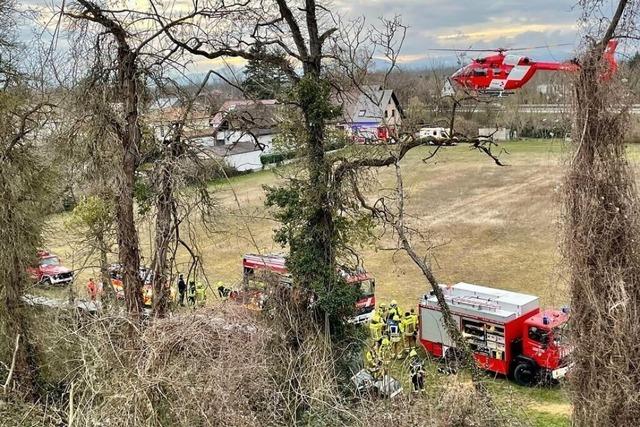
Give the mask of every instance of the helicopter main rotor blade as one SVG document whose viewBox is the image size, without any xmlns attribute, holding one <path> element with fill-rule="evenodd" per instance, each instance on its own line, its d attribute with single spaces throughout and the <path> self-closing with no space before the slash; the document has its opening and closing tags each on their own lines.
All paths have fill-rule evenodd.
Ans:
<svg viewBox="0 0 640 427">
<path fill-rule="evenodd" d="M 432 51 L 440 51 L 459 52 L 492 52 L 501 50 L 499 49 L 464 49 L 444 48 L 431 48 L 425 50 Z"/>
<path fill-rule="evenodd" d="M 438 51 L 461 52 L 496 52 L 519 51 L 541 49 L 556 47 L 569 46 L 574 46 L 570 43 L 563 43 L 561 44 L 556 44 L 546 45 L 527 47 L 505 48 L 484 49 L 466 48 L 457 49 L 453 48 L 431 48 L 425 50 L 429 51 Z"/>
<path fill-rule="evenodd" d="M 505 48 L 504 51 L 517 51 L 532 50 L 550 48 L 554 47 L 573 46 L 573 44 L 571 43 L 563 43 L 561 44 L 543 45 L 539 46 L 529 47 Z"/>
</svg>

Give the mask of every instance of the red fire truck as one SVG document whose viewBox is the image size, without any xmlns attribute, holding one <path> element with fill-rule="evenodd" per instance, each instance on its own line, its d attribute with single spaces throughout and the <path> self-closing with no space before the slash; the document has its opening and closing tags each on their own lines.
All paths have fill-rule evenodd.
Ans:
<svg viewBox="0 0 640 427">
<path fill-rule="evenodd" d="M 280 284 L 290 285 L 290 277 L 285 262 L 285 258 L 281 255 L 273 254 L 259 255 L 246 253 L 243 257 L 243 281 L 242 288 L 231 292 L 230 297 L 235 300 L 253 308 L 261 309 L 267 297 L 267 291 L 265 283 L 265 274 L 272 274 L 276 276 Z M 355 324 L 368 323 L 375 308 L 375 280 L 372 275 L 363 271 L 349 272 L 345 270 L 339 270 L 348 285 L 359 287 L 361 294 L 356 304 L 356 314 L 351 320 Z"/>
<path fill-rule="evenodd" d="M 567 310 L 541 310 L 539 306 L 539 298 L 535 296 L 464 283 L 459 283 L 452 286 L 440 285 L 455 321 L 474 353 L 474 357 L 479 366 L 486 370 L 508 376 L 521 385 L 530 386 L 544 380 L 558 379 L 564 376 L 568 370 L 567 356 L 570 350 L 563 341 L 564 329 L 568 319 Z M 456 357 L 455 344 L 448 335 L 443 324 L 441 312 L 435 294 L 425 295 L 419 306 L 420 316 L 420 340 L 425 349 L 434 356 L 448 359 Z"/>
</svg>

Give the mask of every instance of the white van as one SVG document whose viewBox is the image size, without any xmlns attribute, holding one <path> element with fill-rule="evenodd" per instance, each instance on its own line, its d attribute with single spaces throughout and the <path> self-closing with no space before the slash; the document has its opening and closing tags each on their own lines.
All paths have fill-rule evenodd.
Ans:
<svg viewBox="0 0 640 427">
<path fill-rule="evenodd" d="M 449 129 L 442 127 L 424 127 L 419 130 L 418 137 L 421 138 L 433 138 L 437 140 L 441 140 L 450 139 L 449 132 L 448 134 Z"/>
</svg>

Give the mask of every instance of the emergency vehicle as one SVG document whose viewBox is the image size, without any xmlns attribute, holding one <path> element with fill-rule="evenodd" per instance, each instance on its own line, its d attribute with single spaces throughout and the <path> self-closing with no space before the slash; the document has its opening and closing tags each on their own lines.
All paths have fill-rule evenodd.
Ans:
<svg viewBox="0 0 640 427">
<path fill-rule="evenodd" d="M 140 266 L 139 271 L 139 276 L 143 283 L 142 289 L 143 305 L 148 308 L 152 306 L 153 288 L 153 272 L 148 268 L 144 266 Z M 113 286 L 117 300 L 124 300 L 125 297 L 124 292 L 123 277 L 122 266 L 119 264 L 112 264 L 108 266 L 108 270 L 111 281 L 111 285 Z"/>
<path fill-rule="evenodd" d="M 267 297 L 266 276 L 273 275 L 279 283 L 287 286 L 291 285 L 290 276 L 286 266 L 284 256 L 276 254 L 257 255 L 253 254 L 245 254 L 243 258 L 243 274 L 242 289 L 230 292 L 230 298 L 253 308 L 262 309 Z M 370 273 L 360 270 L 353 272 L 341 268 L 340 273 L 348 285 L 355 286 L 360 290 L 360 296 L 356 303 L 356 312 L 351 321 L 357 324 L 368 323 L 375 308 L 375 279 Z"/>
<path fill-rule="evenodd" d="M 558 310 L 549 309 L 541 311 L 538 297 L 530 295 L 464 283 L 459 283 L 452 286 L 440 285 L 457 326 L 473 351 L 476 362 L 483 369 L 508 376 L 521 385 L 530 386 L 542 381 L 555 380 L 563 377 L 568 370 L 568 357 L 569 349 L 564 340 L 564 329 L 568 320 L 568 309 Z M 448 359 L 456 357 L 455 344 L 444 328 L 441 311 L 434 292 L 424 297 L 419 306 L 420 318 L 420 342 L 428 352 L 437 357 Z"/>
<path fill-rule="evenodd" d="M 51 285 L 68 285 L 74 280 L 74 274 L 72 270 L 64 266 L 58 256 L 45 250 L 39 250 L 37 253 L 37 262 L 32 266 L 27 269 L 31 279 L 38 283 L 48 286 Z"/>
</svg>

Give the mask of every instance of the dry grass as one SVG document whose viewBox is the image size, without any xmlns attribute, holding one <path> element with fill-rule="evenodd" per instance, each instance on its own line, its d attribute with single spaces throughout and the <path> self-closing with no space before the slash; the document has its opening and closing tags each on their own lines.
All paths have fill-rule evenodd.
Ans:
<svg viewBox="0 0 640 427">
<path fill-rule="evenodd" d="M 503 144 L 509 153 L 502 156 L 510 166 L 501 169 L 477 152 L 471 152 L 466 145 L 445 149 L 426 166 L 421 160 L 428 152 L 427 147 L 412 153 L 405 159 L 404 176 L 409 197 L 408 210 L 422 220 L 442 245 L 435 249 L 435 272 L 441 281 L 466 281 L 541 295 L 544 305 L 561 304 L 567 301 L 562 278 L 559 273 L 558 236 L 559 199 L 556 193 L 563 172 L 566 149 L 563 141 L 535 141 Z M 228 184 L 218 186 L 217 198 L 221 206 L 216 234 L 210 236 L 200 235 L 199 248 L 203 254 L 204 266 L 212 281 L 221 279 L 228 283 L 238 283 L 241 273 L 240 262 L 243 252 L 255 251 L 254 240 L 264 252 L 281 250 L 272 241 L 272 230 L 278 225 L 269 219 L 262 204 L 263 196 L 262 185 L 276 183 L 279 178 L 272 172 L 262 172 L 235 178 L 230 182 L 235 191 L 235 197 Z M 377 293 L 380 301 L 397 299 L 403 308 L 413 306 L 428 287 L 412 263 L 403 255 L 369 247 L 362 250 L 367 268 L 378 277 Z M 563 413 L 570 411 L 563 392 L 522 389 L 498 378 L 495 385 L 499 395 L 515 393 L 533 413 L 543 413 L 547 404 L 556 402 L 564 408 Z M 74 260 L 67 243 L 60 244 L 60 240 L 50 239 L 52 249 L 61 253 L 69 264 L 79 265 L 79 260 Z M 392 185 L 393 176 L 390 170 L 379 172 L 382 187 Z M 148 227 L 140 229 L 144 253 L 148 253 Z M 54 229 L 63 219 L 57 217 L 52 221 L 53 229 L 51 236 L 65 236 Z M 640 150 L 632 146 L 629 153 L 636 162 L 640 157 Z M 97 271 L 81 273 L 79 283 L 84 283 L 89 274 L 97 275 Z M 186 261 L 186 254 L 179 253 L 179 260 Z M 242 210 L 238 209 L 235 198 L 239 200 Z"/>
<path fill-rule="evenodd" d="M 535 141 L 503 144 L 510 154 L 502 154 L 510 166 L 501 169 L 479 153 L 470 151 L 466 145 L 445 149 L 427 165 L 421 162 L 429 148 L 418 149 L 406 157 L 404 171 L 408 197 L 408 211 L 422 219 L 425 226 L 431 228 L 436 238 L 443 245 L 434 250 L 437 278 L 447 282 L 465 281 L 540 294 L 545 304 L 559 304 L 566 300 L 556 269 L 558 207 L 554 190 L 560 181 L 564 142 Z M 241 257 L 243 253 L 256 250 L 254 241 L 263 252 L 282 251 L 272 240 L 272 231 L 277 225 L 264 210 L 262 185 L 276 183 L 278 179 L 274 172 L 267 171 L 233 179 L 230 185 L 218 185 L 217 197 L 220 207 L 216 234 L 209 236 L 200 233 L 199 247 L 210 280 L 238 283 L 241 273 Z M 397 299 L 403 307 L 412 306 L 427 289 L 420 274 L 405 256 L 369 247 L 362 250 L 366 267 L 378 277 L 377 294 L 381 300 Z M 60 216 L 51 221 L 54 227 L 50 235 L 50 247 L 61 254 L 68 263 L 78 267 L 81 261 L 75 258 L 64 238 L 65 233 L 56 229 L 62 221 Z M 149 252 L 149 227 L 143 226 L 140 230 L 143 255 Z M 381 171 L 379 177 L 383 186 L 391 184 L 391 171 Z M 80 274 L 79 283 L 85 283 L 90 274 L 97 275 L 95 271 Z M 178 260 L 185 263 L 188 254 L 179 252 Z M 231 186 L 243 210 L 238 209 Z"/>
</svg>

